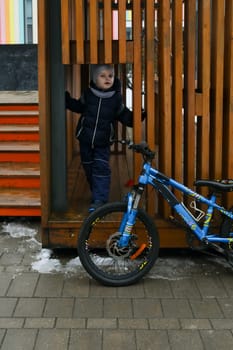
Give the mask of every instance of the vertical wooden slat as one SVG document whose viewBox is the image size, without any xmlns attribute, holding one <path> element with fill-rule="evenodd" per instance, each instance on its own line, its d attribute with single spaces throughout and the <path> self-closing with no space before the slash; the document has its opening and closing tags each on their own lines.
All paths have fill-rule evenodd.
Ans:
<svg viewBox="0 0 233 350">
<path fill-rule="evenodd" d="M 91 0 L 89 4 L 90 8 L 90 63 L 95 64 L 99 63 L 98 62 L 98 30 L 99 26 L 98 19 L 98 1 L 96 0 Z"/>
<path fill-rule="evenodd" d="M 119 63 L 126 63 L 126 3 L 124 0 L 120 0 L 118 3 L 118 36 L 119 56 Z"/>
<path fill-rule="evenodd" d="M 155 59 L 154 52 L 155 54 L 154 45 L 154 41 L 155 35 L 154 31 L 155 21 L 154 15 L 155 11 L 154 6 L 154 0 L 149 0 L 146 2 L 145 13 L 145 26 L 146 30 L 145 51 L 145 68 L 146 72 L 145 76 L 146 80 L 145 84 L 146 96 L 146 104 L 147 117 L 146 121 L 147 131 L 147 141 L 151 149 L 155 149 L 155 87 Z M 154 203 L 155 199 L 154 197 L 154 193 L 148 192 L 147 201 L 148 199 L 148 207 L 147 209 L 150 214 L 154 215 Z"/>
<path fill-rule="evenodd" d="M 210 163 L 210 168 L 211 166 L 210 175 L 211 178 L 222 178 L 222 150 L 223 134 L 222 136 L 223 128 L 223 119 L 222 115 L 223 111 L 223 74 L 224 52 L 224 17 L 225 5 L 223 1 L 219 0 L 212 1 L 213 10 L 212 21 L 214 25 L 212 29 L 212 51 L 211 68 L 212 66 L 211 75 L 211 98 L 210 102 L 211 106 L 211 124 L 210 128 L 211 134 L 210 146 L 211 144 Z"/>
<path fill-rule="evenodd" d="M 210 0 L 206 0 L 199 3 L 199 53 L 198 78 L 198 88 L 202 94 L 202 116 L 198 118 L 197 139 L 197 178 L 209 178 L 209 146 L 210 124 L 210 112 L 209 108 L 210 86 Z M 207 195 L 207 189 L 203 189 L 202 193 Z"/>
<path fill-rule="evenodd" d="M 75 26 L 76 46 L 76 60 L 77 64 L 83 64 L 84 62 L 84 23 L 85 19 L 84 14 L 83 0 L 75 0 L 75 11 L 76 17 Z"/>
<path fill-rule="evenodd" d="M 196 39 L 196 0 L 190 0 L 185 3 L 185 21 L 184 44 L 184 113 L 184 178 L 186 186 L 192 187 L 195 176 L 195 59 L 196 45 L 195 47 Z"/>
<path fill-rule="evenodd" d="M 39 102 L 40 128 L 40 175 L 42 180 L 40 185 L 41 195 L 41 201 L 42 223 L 43 226 L 46 227 L 48 222 L 48 218 L 50 211 L 50 203 L 49 199 L 50 187 L 50 122 L 49 83 L 48 55 L 47 48 L 48 27 L 47 20 L 47 9 L 46 0 L 42 0 L 38 2 L 38 72 L 39 70 L 38 79 Z M 46 236 L 45 234 L 43 237 L 43 243 L 48 243 L 45 242 Z"/>
<path fill-rule="evenodd" d="M 172 7 L 173 14 L 172 29 L 172 38 L 173 74 L 172 106 L 173 116 L 173 175 L 176 180 L 182 182 L 183 180 L 183 114 L 182 110 L 183 104 L 183 80 L 182 76 L 183 70 L 183 44 L 182 13 L 182 0 L 178 0 L 173 2 Z M 177 196 L 181 194 L 176 193 Z"/>
<path fill-rule="evenodd" d="M 233 39 L 233 0 L 228 0 L 224 3 L 226 4 L 225 17 L 226 15 L 225 30 L 225 49 L 224 72 L 224 138 L 224 145 L 223 160 L 224 174 L 225 178 L 233 179 Z M 232 193 L 227 195 L 227 199 L 226 206 L 228 207 L 232 206 Z"/>
<path fill-rule="evenodd" d="M 170 0 L 165 0 L 160 2 L 159 15 L 159 82 L 160 104 L 160 114 L 159 151 L 159 167 L 166 175 L 171 176 L 172 144 L 172 136 L 171 111 L 171 53 L 170 26 Z M 168 205 L 165 201 L 161 201 L 161 213 L 166 217 L 170 214 L 170 209 Z"/>
<path fill-rule="evenodd" d="M 112 61 L 112 15 L 111 0 L 104 0 L 104 57 L 105 63 L 111 63 Z"/>
<path fill-rule="evenodd" d="M 141 142 L 142 133 L 141 120 L 141 106 L 142 108 L 141 99 L 142 99 L 141 95 L 142 91 L 141 82 L 141 0 L 134 0 L 133 3 L 133 102 L 134 122 L 134 126 L 133 130 L 134 136 L 134 142 L 138 143 Z M 140 168 L 140 159 L 139 155 L 135 154 L 135 166 L 134 170 L 135 179 L 137 178 Z"/>
<path fill-rule="evenodd" d="M 154 28 L 154 0 L 150 0 L 146 2 L 146 46 L 145 53 L 146 63 L 145 67 L 146 71 L 146 99 L 147 121 L 147 139 L 149 146 L 153 149 L 155 146 L 155 87 L 154 76 L 155 78 L 154 63 L 155 58 L 154 55 L 154 35 L 155 37 Z"/>
<path fill-rule="evenodd" d="M 69 34 L 69 1 L 67 0 L 61 0 L 61 23 L 62 47 L 62 60 L 63 64 L 69 64 L 70 62 L 70 54 L 69 39 L 70 41 Z"/>
</svg>

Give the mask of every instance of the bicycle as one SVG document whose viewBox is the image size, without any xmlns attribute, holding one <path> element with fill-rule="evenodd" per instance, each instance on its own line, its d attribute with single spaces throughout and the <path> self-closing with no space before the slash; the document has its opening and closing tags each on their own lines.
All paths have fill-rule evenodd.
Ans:
<svg viewBox="0 0 233 350">
<path fill-rule="evenodd" d="M 84 221 L 79 234 L 78 243 L 78 253 L 82 264 L 86 271 L 96 280 L 104 285 L 113 286 L 126 286 L 137 282 L 149 272 L 158 257 L 159 251 L 159 237 L 155 222 L 144 209 L 139 207 L 140 200 L 147 185 L 150 185 L 162 195 L 172 209 L 182 220 L 182 225 L 189 235 L 189 239 L 192 243 L 194 236 L 201 245 L 197 248 L 215 250 L 219 253 L 224 254 L 231 266 L 233 266 L 233 209 L 227 210 L 217 203 L 217 196 L 224 192 L 233 191 L 233 180 L 196 180 L 193 184 L 197 187 L 207 186 L 210 191 L 210 195 L 206 197 L 196 192 L 162 173 L 151 165 L 156 153 L 150 150 L 146 142 L 135 144 L 124 141 L 120 141 L 127 144 L 129 149 L 142 154 L 144 160 L 141 173 L 138 178 L 138 184 L 132 187 L 125 201 L 105 204 L 89 215 Z M 218 233 L 211 233 L 211 226 L 214 212 L 221 213 L 222 223 Z M 175 189 L 192 199 L 191 206 L 194 210 L 194 214 L 182 201 L 179 201 L 171 189 Z M 207 207 L 204 211 L 197 207 L 196 202 L 204 203 Z"/>
</svg>

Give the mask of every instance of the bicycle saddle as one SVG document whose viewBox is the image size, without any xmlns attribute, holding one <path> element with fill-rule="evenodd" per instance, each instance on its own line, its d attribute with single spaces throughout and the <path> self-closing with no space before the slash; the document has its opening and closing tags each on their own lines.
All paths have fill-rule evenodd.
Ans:
<svg viewBox="0 0 233 350">
<path fill-rule="evenodd" d="M 199 179 L 201 180 L 196 180 L 194 183 L 195 186 L 205 186 L 209 187 L 218 192 L 229 192 L 233 191 L 233 180 L 229 179 L 225 180 L 207 180 Z"/>
</svg>

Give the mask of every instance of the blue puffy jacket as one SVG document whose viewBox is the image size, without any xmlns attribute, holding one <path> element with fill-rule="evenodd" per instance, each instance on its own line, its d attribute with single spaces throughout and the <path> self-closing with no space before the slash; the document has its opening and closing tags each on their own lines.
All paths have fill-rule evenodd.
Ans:
<svg viewBox="0 0 233 350">
<path fill-rule="evenodd" d="M 81 114 L 76 130 L 76 137 L 82 142 L 92 146 L 92 147 L 96 146 L 100 147 L 109 145 L 114 135 L 114 126 L 116 121 L 120 121 L 124 125 L 132 127 L 133 121 L 133 117 L 132 113 L 128 108 L 124 106 L 122 97 L 120 80 L 115 77 L 113 85 L 110 89 L 103 91 L 98 89 L 92 80 L 90 86 L 79 99 L 73 99 L 67 91 L 66 94 L 66 108 L 74 112 Z"/>
</svg>

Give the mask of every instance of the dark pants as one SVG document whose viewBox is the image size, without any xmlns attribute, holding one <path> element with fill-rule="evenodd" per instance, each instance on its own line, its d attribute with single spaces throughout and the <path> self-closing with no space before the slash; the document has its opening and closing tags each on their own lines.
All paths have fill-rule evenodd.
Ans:
<svg viewBox="0 0 233 350">
<path fill-rule="evenodd" d="M 104 147 L 98 147 L 92 148 L 88 145 L 80 143 L 80 152 L 81 160 L 86 176 L 88 182 L 90 186 L 92 193 L 92 201 L 99 200 L 103 202 L 107 202 L 109 196 L 111 176 L 111 170 L 109 165 L 110 151 L 110 146 Z"/>
</svg>

